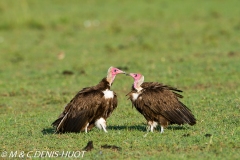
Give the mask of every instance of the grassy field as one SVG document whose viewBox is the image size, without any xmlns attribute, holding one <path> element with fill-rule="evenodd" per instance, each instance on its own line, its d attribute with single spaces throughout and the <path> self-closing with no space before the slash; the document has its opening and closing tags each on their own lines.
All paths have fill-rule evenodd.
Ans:
<svg viewBox="0 0 240 160">
<path fill-rule="evenodd" d="M 26 0 L 17 1 L 11 0 L 0 0 L 0 152 L 1 156 L 6 158 L 14 152 L 18 158 L 24 152 L 24 158 L 32 158 L 37 151 L 76 151 L 81 151 L 86 145 L 88 141 L 93 140 L 94 149 L 84 154 L 83 159 L 212 159 L 240 159 L 240 152 L 240 48 L 240 4 L 239 0 L 180 1 L 154 0 L 129 1 L 125 0 L 85 1 L 44 0 L 40 1 Z M 184 99 L 181 100 L 190 108 L 197 119 L 197 124 L 193 126 L 169 126 L 162 135 L 157 131 L 147 134 L 145 119 L 133 108 L 125 95 L 130 91 L 133 79 L 123 75 L 117 76 L 112 88 L 118 95 L 118 107 L 108 120 L 108 134 L 95 128 L 90 133 L 68 134 L 54 134 L 51 124 L 62 111 L 64 107 L 78 91 L 84 87 L 96 85 L 106 74 L 107 70 L 110 66 L 120 67 L 127 72 L 139 72 L 144 75 L 146 81 L 156 81 L 176 87 L 183 90 Z M 100 148 L 103 144 L 114 145 L 121 147 L 121 151 Z M 26 157 L 28 152 L 31 157 Z"/>
</svg>

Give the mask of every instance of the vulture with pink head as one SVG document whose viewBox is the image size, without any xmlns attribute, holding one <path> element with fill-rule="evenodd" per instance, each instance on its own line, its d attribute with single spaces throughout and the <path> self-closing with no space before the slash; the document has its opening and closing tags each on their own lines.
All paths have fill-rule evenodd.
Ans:
<svg viewBox="0 0 240 160">
<path fill-rule="evenodd" d="M 110 90 L 110 88 L 117 74 L 126 73 L 117 68 L 110 67 L 107 73 L 107 77 L 103 78 L 96 86 L 88 87 L 84 88 L 76 94 L 74 98 L 67 104 L 63 112 L 59 116 L 52 124 L 56 129 L 56 133 L 75 132 L 85 131 L 86 133 L 90 130 L 95 126 L 100 129 L 102 129 L 107 133 L 106 126 L 106 120 L 117 106 L 117 98 L 116 93 Z"/>
<path fill-rule="evenodd" d="M 144 76 L 140 74 L 136 73 L 131 73 L 127 74 L 134 78 L 134 83 L 131 91 L 127 95 L 137 110 L 144 116 L 147 121 L 149 131 L 149 128 L 152 133 L 155 127 L 156 128 L 158 124 L 161 126 L 161 134 L 164 130 L 169 124 L 176 124 L 180 125 L 185 124 L 193 125 L 196 124 L 196 120 L 190 109 L 181 102 L 180 103 L 179 98 L 183 98 L 183 96 L 175 92 L 182 92 L 182 91 L 167 85 L 162 84 L 157 82 L 144 82 Z"/>
</svg>

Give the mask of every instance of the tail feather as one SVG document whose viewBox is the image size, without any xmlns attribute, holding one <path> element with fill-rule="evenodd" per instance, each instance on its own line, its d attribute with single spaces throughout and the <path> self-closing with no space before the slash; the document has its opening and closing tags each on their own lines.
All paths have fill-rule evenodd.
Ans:
<svg viewBox="0 0 240 160">
<path fill-rule="evenodd" d="M 58 118 L 58 119 L 54 121 L 51 125 L 54 127 L 57 127 L 58 126 L 62 119 L 63 118 Z"/>
<path fill-rule="evenodd" d="M 168 111 L 164 112 L 165 119 L 166 117 L 173 125 L 174 123 L 179 125 L 186 124 L 192 125 L 196 124 L 196 120 L 193 114 L 192 114 L 190 109 L 182 103 L 180 101 L 178 105 L 178 106 L 175 107 L 175 109 Z"/>
<path fill-rule="evenodd" d="M 58 119 L 53 122 L 52 125 L 53 126 L 56 128 L 56 132 L 59 133 L 74 132 L 78 132 L 82 131 L 88 122 L 88 118 L 87 120 L 88 115 L 84 112 L 78 114 L 80 115 L 74 116 L 70 113 L 69 114 L 67 113 L 63 115 L 63 114 L 60 115 Z"/>
<path fill-rule="evenodd" d="M 180 102 L 182 106 L 184 109 L 184 114 L 186 117 L 187 122 L 189 125 L 193 125 L 196 124 L 196 120 L 190 109 L 185 105 L 181 102 Z"/>
<path fill-rule="evenodd" d="M 53 128 L 54 126 L 57 133 L 62 132 L 64 132 L 63 128 L 65 120 L 66 120 L 68 113 L 64 114 L 66 115 L 61 114 L 58 119 L 53 122 L 52 124 Z"/>
<path fill-rule="evenodd" d="M 64 117 L 64 115 L 60 115 L 58 119 L 57 119 L 51 124 L 53 127 L 57 127 Z"/>
</svg>

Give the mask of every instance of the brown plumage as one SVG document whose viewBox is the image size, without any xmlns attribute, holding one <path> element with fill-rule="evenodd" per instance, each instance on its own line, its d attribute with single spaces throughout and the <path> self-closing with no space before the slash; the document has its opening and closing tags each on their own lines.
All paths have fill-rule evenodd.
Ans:
<svg viewBox="0 0 240 160">
<path fill-rule="evenodd" d="M 144 75 L 133 73 L 128 74 L 133 77 L 135 81 L 132 87 L 132 91 L 127 94 L 135 107 L 145 118 L 149 127 L 152 133 L 158 122 L 161 126 L 161 133 L 163 133 L 163 129 L 170 124 L 177 124 L 179 125 L 184 124 L 188 124 L 192 125 L 196 124 L 196 120 L 190 109 L 181 102 L 180 103 L 179 98 L 183 98 L 183 96 L 175 92 L 182 92 L 182 91 L 172 87 L 155 82 L 144 82 Z"/>
<path fill-rule="evenodd" d="M 110 67 L 108 71 L 107 77 L 102 79 L 96 86 L 84 88 L 76 94 L 74 98 L 67 104 L 64 110 L 60 115 L 57 120 L 56 120 L 51 124 L 56 128 L 56 132 L 60 133 L 71 132 L 78 132 L 83 131 L 87 132 L 87 131 L 92 129 L 96 125 L 99 129 L 103 129 L 107 133 L 106 126 L 106 120 L 117 106 L 117 98 L 116 93 L 109 90 L 112 84 L 116 75 L 120 73 L 126 73 L 114 67 Z"/>
</svg>

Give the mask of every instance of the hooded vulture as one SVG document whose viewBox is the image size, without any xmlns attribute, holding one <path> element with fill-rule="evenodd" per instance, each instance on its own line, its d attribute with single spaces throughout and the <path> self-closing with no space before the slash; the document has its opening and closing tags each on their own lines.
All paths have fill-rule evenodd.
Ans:
<svg viewBox="0 0 240 160">
<path fill-rule="evenodd" d="M 117 68 L 110 67 L 107 73 L 107 77 L 103 78 L 96 86 L 88 87 L 84 88 L 76 94 L 74 98 L 67 104 L 63 112 L 59 116 L 52 124 L 56 128 L 56 133 L 75 132 L 85 131 L 86 133 L 90 130 L 95 126 L 100 129 L 102 129 L 107 133 L 106 126 L 106 120 L 117 106 L 117 98 L 116 93 L 110 90 L 110 88 L 117 74 L 126 73 Z"/>
<path fill-rule="evenodd" d="M 193 125 L 196 124 L 196 120 L 190 109 L 181 102 L 180 103 L 179 98 L 183 98 L 183 96 L 175 92 L 182 92 L 182 91 L 172 87 L 156 82 L 144 82 L 144 76 L 140 74 L 136 73 L 131 73 L 127 74 L 134 78 L 134 83 L 131 91 L 127 95 L 135 107 L 145 118 L 147 120 L 148 130 L 150 129 L 151 133 L 155 129 L 159 123 L 161 127 L 161 134 L 164 130 L 169 124 L 176 124 L 180 125 L 185 124 Z"/>
</svg>

